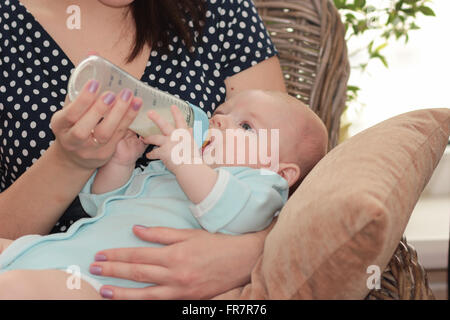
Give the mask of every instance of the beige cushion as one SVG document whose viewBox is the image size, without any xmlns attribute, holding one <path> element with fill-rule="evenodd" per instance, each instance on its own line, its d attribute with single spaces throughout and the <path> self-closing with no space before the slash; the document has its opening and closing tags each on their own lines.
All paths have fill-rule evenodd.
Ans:
<svg viewBox="0 0 450 320">
<path fill-rule="evenodd" d="M 336 147 L 318 163 L 284 207 L 274 228 L 267 236 L 263 254 L 252 271 L 251 283 L 243 287 L 234 289 L 214 298 L 221 299 L 362 299 L 368 294 L 367 279 L 371 274 L 366 273 L 369 265 L 377 265 L 383 273 L 401 238 L 415 204 L 443 153 L 448 140 L 450 129 L 450 109 L 426 109 L 406 113 L 387 120 L 358 134 Z"/>
</svg>

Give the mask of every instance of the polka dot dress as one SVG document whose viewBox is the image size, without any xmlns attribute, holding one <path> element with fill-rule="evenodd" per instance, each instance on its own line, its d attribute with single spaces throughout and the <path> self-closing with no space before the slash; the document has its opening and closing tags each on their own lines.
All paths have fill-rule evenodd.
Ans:
<svg viewBox="0 0 450 320">
<path fill-rule="evenodd" d="M 55 41 L 18 0 L 5 0 L 0 2 L 0 192 L 7 188 L 44 153 L 55 138 L 49 126 L 52 114 L 63 107 L 67 92 L 66 88 L 74 65 Z M 176 35 L 172 35 L 167 54 L 162 52 L 156 45 L 152 50 L 141 81 L 175 95 L 200 107 L 210 116 L 216 107 L 224 102 L 226 94 L 224 80 L 229 77 L 275 55 L 277 53 L 251 0 L 209 0 L 207 10 L 202 42 L 192 53 L 188 52 L 181 40 Z M 64 214 L 53 231 L 65 231 L 69 225 L 81 217 Z M 140 164 L 144 163 L 146 159 L 141 159 Z"/>
</svg>

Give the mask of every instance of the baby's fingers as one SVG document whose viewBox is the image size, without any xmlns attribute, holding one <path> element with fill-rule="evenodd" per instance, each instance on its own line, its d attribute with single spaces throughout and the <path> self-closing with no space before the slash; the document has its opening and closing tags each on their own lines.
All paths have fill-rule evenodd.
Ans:
<svg viewBox="0 0 450 320">
<path fill-rule="evenodd" d="M 157 113 L 154 110 L 150 110 L 147 114 L 147 115 L 158 127 L 163 134 L 167 136 L 171 136 L 170 135 L 174 129 L 174 127 Z"/>
<path fill-rule="evenodd" d="M 152 160 L 161 159 L 162 155 L 163 157 L 163 152 L 162 152 L 160 147 L 156 147 L 152 149 L 152 151 L 147 153 L 146 156 L 147 159 Z"/>
<path fill-rule="evenodd" d="M 150 135 L 145 138 L 141 138 L 142 141 L 147 144 L 160 146 L 164 144 L 167 141 L 168 137 L 163 135 Z"/>
<path fill-rule="evenodd" d="M 176 105 L 172 105 L 171 108 L 171 112 L 174 120 L 175 126 L 177 129 L 180 128 L 187 129 L 188 127 L 185 118 L 179 109 Z"/>
</svg>

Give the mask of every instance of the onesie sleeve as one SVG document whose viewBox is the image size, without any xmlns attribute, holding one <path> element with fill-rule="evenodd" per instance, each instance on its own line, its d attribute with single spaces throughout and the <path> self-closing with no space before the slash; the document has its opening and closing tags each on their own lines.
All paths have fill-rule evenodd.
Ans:
<svg viewBox="0 0 450 320">
<path fill-rule="evenodd" d="M 276 212 L 279 211 L 287 200 L 288 192 L 288 186 L 287 181 L 277 174 L 274 174 L 266 170 L 245 169 L 235 174 L 223 169 L 219 169 L 217 182 L 207 197 L 199 204 L 190 206 L 191 211 L 194 216 L 202 227 L 208 231 L 213 233 L 217 232 L 229 234 L 239 234 L 263 230 L 270 224 Z"/>
<path fill-rule="evenodd" d="M 98 170 L 97 169 L 89 179 L 81 191 L 79 195 L 80 202 L 84 210 L 92 217 L 96 216 L 98 210 L 105 201 L 109 198 L 115 196 L 119 196 L 124 195 L 129 185 L 135 174 L 143 171 L 139 168 L 136 168 L 133 172 L 129 180 L 125 184 L 118 188 L 106 193 L 98 194 L 91 194 L 91 188 Z"/>
</svg>

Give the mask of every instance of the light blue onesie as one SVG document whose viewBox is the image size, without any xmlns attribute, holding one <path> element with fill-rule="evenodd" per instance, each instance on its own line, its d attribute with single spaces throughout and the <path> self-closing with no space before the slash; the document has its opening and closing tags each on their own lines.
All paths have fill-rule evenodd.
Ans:
<svg viewBox="0 0 450 320">
<path fill-rule="evenodd" d="M 82 206 L 91 217 L 78 220 L 64 233 L 58 233 L 44 236 L 36 235 L 23 236 L 12 243 L 0 256 L 0 272 L 16 269 L 54 269 L 67 270 L 69 266 L 78 266 L 83 278 L 97 288 L 103 284 L 134 288 L 145 287 L 150 284 L 109 277 L 96 276 L 89 273 L 89 266 L 94 260 L 94 255 L 99 251 L 110 248 L 162 246 L 140 240 L 131 232 L 134 225 L 171 227 L 176 228 L 203 228 L 210 232 L 217 232 L 235 235 L 264 229 L 270 224 L 274 216 L 282 207 L 287 200 L 288 192 L 288 182 L 280 176 L 263 169 L 253 169 L 246 167 L 218 167 L 218 179 L 210 194 L 200 203 L 195 205 L 189 200 L 179 185 L 175 177 L 164 165 L 161 161 L 153 161 L 144 169 L 136 169 L 127 183 L 121 187 L 108 193 L 95 195 L 90 193 L 95 174 L 89 180 L 79 195 Z"/>
</svg>

